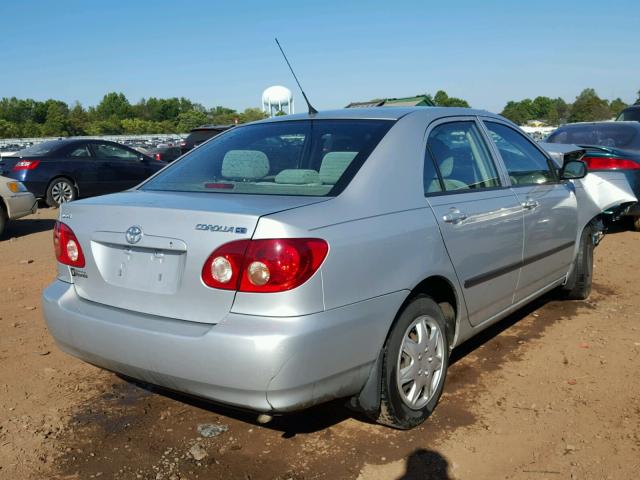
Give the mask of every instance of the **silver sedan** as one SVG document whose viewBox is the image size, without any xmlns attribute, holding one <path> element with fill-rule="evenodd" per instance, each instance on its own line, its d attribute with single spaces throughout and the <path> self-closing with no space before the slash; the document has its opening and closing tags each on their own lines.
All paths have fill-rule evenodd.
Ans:
<svg viewBox="0 0 640 480">
<path fill-rule="evenodd" d="M 53 236 L 59 276 L 42 294 L 48 328 L 62 350 L 94 364 L 141 380 L 269 415 L 301 409 L 335 398 L 350 398 L 351 404 L 381 422 L 401 429 L 420 424 L 434 409 L 444 388 L 450 350 L 548 290 L 560 289 L 567 298 L 586 299 L 590 292 L 598 214 L 581 215 L 573 179 L 584 177 L 587 169 L 581 161 L 568 161 L 559 169 L 546 153 L 509 121 L 483 111 L 455 108 L 377 108 L 285 116 L 234 128 L 200 146 L 133 190 L 64 204 Z"/>
</svg>

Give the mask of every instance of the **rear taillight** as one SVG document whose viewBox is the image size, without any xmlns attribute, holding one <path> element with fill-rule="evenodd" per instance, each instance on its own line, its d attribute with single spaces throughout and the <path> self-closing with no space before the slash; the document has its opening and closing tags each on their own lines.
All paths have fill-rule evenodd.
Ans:
<svg viewBox="0 0 640 480">
<path fill-rule="evenodd" d="M 85 259 L 79 242 L 72 229 L 62 222 L 56 222 L 54 229 L 54 235 L 53 239 L 55 255 L 58 262 L 69 266 L 81 268 L 85 267 Z"/>
<path fill-rule="evenodd" d="M 162 161 L 161 154 L 162 153 L 155 153 L 154 158 L 158 161 Z"/>
<path fill-rule="evenodd" d="M 41 162 L 38 160 L 21 160 L 16 163 L 13 168 L 14 171 L 27 170 L 32 170 L 36 168 L 39 164 Z"/>
<path fill-rule="evenodd" d="M 630 169 L 635 170 L 640 168 L 640 163 L 633 160 L 614 157 L 597 157 L 585 156 L 581 158 L 588 166 L 589 170 L 607 170 Z"/>
<path fill-rule="evenodd" d="M 329 248 L 327 242 L 321 239 L 303 238 L 287 239 L 239 240 L 222 245 L 209 256 L 202 269 L 202 279 L 205 284 L 214 288 L 262 293 L 287 291 L 302 285 L 316 272 L 326 257 Z"/>
</svg>

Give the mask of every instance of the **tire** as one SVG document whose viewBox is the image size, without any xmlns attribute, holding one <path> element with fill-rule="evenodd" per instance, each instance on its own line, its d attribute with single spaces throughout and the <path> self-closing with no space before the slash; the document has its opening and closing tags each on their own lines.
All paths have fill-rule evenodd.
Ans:
<svg viewBox="0 0 640 480">
<path fill-rule="evenodd" d="M 66 178 L 61 177 L 52 180 L 47 189 L 46 196 L 46 203 L 51 207 L 58 208 L 61 203 L 73 201 L 77 198 L 77 193 L 73 182 Z"/>
<path fill-rule="evenodd" d="M 6 225 L 8 221 L 8 216 L 6 210 L 5 212 L 4 204 L 3 206 L 1 201 L 0 204 L 0 238 L 2 238 Z"/>
<path fill-rule="evenodd" d="M 410 429 L 424 422 L 434 410 L 444 387 L 449 360 L 449 347 L 447 339 L 445 319 L 441 309 L 431 298 L 425 295 L 419 295 L 409 302 L 401 312 L 384 346 L 383 357 L 381 396 L 380 411 L 376 420 L 380 423 L 399 429 Z M 398 381 L 401 371 L 406 375 L 403 381 Z"/>
<path fill-rule="evenodd" d="M 640 216 L 637 216 L 633 217 L 633 230 L 637 232 L 640 232 Z"/>
<path fill-rule="evenodd" d="M 574 261 L 574 266 L 565 286 L 563 288 L 563 294 L 566 299 L 577 300 L 584 300 L 589 297 L 592 287 L 593 265 L 593 258 L 594 246 L 592 236 L 592 229 L 588 225 L 583 231 L 580 240 L 579 250 Z"/>
</svg>

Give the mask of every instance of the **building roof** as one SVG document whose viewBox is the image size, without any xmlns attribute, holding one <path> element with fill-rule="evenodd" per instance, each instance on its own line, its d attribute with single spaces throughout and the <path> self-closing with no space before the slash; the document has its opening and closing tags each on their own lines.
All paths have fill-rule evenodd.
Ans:
<svg viewBox="0 0 640 480">
<path fill-rule="evenodd" d="M 361 108 L 378 107 L 382 106 L 387 107 L 400 107 L 423 106 L 436 106 L 428 95 L 419 95 L 419 96 L 396 98 L 377 99 L 366 102 L 353 102 L 346 106 L 346 108 Z"/>
</svg>

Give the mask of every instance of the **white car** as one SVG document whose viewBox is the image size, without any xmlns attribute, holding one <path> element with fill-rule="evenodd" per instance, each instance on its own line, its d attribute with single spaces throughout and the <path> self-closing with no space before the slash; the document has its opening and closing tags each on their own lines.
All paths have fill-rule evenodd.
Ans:
<svg viewBox="0 0 640 480">
<path fill-rule="evenodd" d="M 37 201 L 34 195 L 28 191 L 22 183 L 6 177 L 0 176 L 0 238 L 3 233 L 8 220 L 14 220 L 37 212 Z"/>
</svg>

